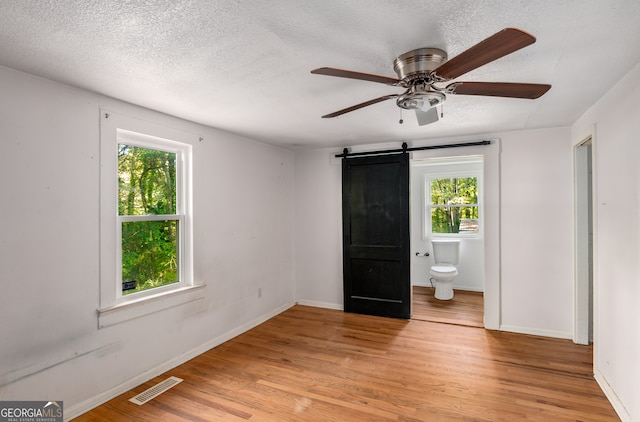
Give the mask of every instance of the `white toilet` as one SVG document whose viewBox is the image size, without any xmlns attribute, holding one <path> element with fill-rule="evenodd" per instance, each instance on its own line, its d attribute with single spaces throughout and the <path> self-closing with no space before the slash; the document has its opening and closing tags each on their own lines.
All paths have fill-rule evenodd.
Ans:
<svg viewBox="0 0 640 422">
<path fill-rule="evenodd" d="M 455 265 L 458 264 L 460 239 L 432 239 L 433 252 L 435 263 L 430 269 L 431 278 L 435 286 L 434 298 L 441 300 L 449 300 L 453 298 L 454 294 L 452 285 L 454 280 L 458 273 Z"/>
</svg>

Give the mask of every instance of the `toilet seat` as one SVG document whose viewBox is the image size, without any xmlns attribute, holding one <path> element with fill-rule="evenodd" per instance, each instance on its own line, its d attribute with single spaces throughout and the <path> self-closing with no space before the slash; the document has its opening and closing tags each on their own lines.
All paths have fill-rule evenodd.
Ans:
<svg viewBox="0 0 640 422">
<path fill-rule="evenodd" d="M 455 273 L 457 273 L 457 271 L 456 267 L 452 265 L 442 264 L 437 264 L 439 265 L 435 265 L 430 268 L 432 274 L 435 273 L 446 275 L 451 275 Z"/>
<path fill-rule="evenodd" d="M 451 300 L 454 295 L 452 284 L 458 273 L 457 268 L 453 265 L 440 263 L 431 267 L 430 271 L 431 281 L 435 288 L 434 297 L 439 300 Z"/>
</svg>

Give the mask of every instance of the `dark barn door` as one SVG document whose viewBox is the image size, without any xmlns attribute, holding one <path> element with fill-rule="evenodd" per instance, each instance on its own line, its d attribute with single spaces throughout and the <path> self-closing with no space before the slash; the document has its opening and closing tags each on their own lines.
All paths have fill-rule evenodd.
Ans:
<svg viewBox="0 0 640 422">
<path fill-rule="evenodd" d="M 409 162 L 407 153 L 357 158 L 345 158 L 342 165 L 343 233 L 344 308 L 346 312 L 358 313 L 408 319 L 411 315 L 411 302 L 409 243 Z"/>
</svg>

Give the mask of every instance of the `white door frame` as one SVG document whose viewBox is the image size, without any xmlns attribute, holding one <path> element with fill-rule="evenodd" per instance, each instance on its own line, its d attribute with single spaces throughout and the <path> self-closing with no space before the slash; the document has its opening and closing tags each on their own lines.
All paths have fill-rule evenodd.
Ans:
<svg viewBox="0 0 640 422">
<path fill-rule="evenodd" d="M 574 162 L 574 278 L 574 328 L 573 341 L 577 344 L 588 345 L 593 337 L 593 227 L 594 223 L 593 210 L 593 152 L 592 147 L 594 139 L 590 136 L 574 146 L 573 154 Z"/>
</svg>

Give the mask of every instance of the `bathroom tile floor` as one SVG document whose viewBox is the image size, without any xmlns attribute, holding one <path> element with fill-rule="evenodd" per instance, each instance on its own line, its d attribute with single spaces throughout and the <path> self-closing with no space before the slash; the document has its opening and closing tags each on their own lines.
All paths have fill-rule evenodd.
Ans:
<svg viewBox="0 0 640 422">
<path fill-rule="evenodd" d="M 479 292 L 456 290 L 453 299 L 448 301 L 442 301 L 434 298 L 434 288 L 430 287 L 417 286 L 413 286 L 412 316 L 411 319 L 476 327 L 483 327 L 484 308 L 483 293 Z"/>
</svg>

